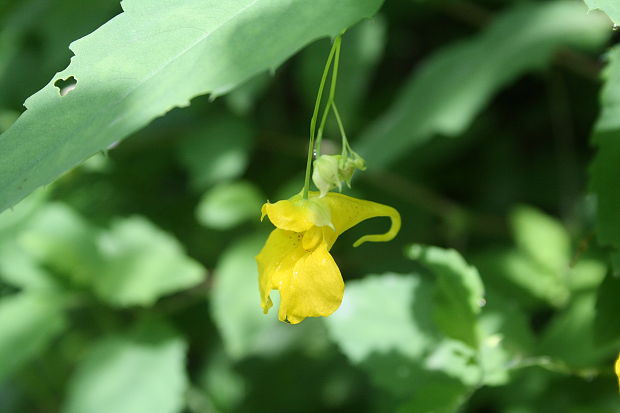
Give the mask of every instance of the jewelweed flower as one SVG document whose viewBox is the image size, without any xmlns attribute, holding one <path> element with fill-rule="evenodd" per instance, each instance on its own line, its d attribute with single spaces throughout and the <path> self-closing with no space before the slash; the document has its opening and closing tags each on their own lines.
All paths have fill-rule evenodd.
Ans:
<svg viewBox="0 0 620 413">
<path fill-rule="evenodd" d="M 259 273 L 259 288 L 262 307 L 265 315 L 273 304 L 270 295 L 271 290 L 279 290 L 280 295 L 279 320 L 293 324 L 297 324 L 307 317 L 329 316 L 340 306 L 344 291 L 344 284 L 339 268 L 329 252 L 338 237 L 347 230 L 367 219 L 375 217 L 388 217 L 392 220 L 390 229 L 385 234 L 369 235 L 363 236 L 352 245 L 356 247 L 368 241 L 377 242 L 388 241 L 394 238 L 399 231 L 401 223 L 400 215 L 396 209 L 377 203 L 330 192 L 323 197 L 317 192 L 310 192 L 308 199 L 303 199 L 300 193 L 289 199 L 262 205 L 261 221 L 266 215 L 276 227 L 269 236 L 264 247 L 256 257 Z"/>
</svg>

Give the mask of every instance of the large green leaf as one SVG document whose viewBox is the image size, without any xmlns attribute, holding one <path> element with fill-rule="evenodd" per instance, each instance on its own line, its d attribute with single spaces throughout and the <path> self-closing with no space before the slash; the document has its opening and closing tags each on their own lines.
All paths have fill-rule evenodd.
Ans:
<svg viewBox="0 0 620 413">
<path fill-rule="evenodd" d="M 68 169 L 140 128 L 175 107 L 188 105 L 193 97 L 208 93 L 214 96 L 221 95 L 259 72 L 278 67 L 283 61 L 310 41 L 323 36 L 334 35 L 355 22 L 376 12 L 382 0 L 318 0 L 311 2 L 303 0 L 243 0 L 232 2 L 213 0 L 191 0 L 180 2 L 165 0 L 127 0 L 122 2 L 124 11 L 93 33 L 73 43 L 70 47 L 75 54 L 68 68 L 58 74 L 42 89 L 26 101 L 27 110 L 10 129 L 0 136 L 0 210 L 14 204 L 38 186 L 48 183 Z M 63 97 L 54 83 L 72 77 L 77 81 L 76 88 Z"/>
<path fill-rule="evenodd" d="M 65 328 L 66 324 L 63 313 L 64 301 L 58 296 L 24 293 L 4 298 L 0 302 L 0 381 L 2 381 L 17 368 L 43 351 L 48 344 Z"/>
<path fill-rule="evenodd" d="M 481 33 L 471 39 L 440 50 L 411 75 L 393 104 L 361 137 L 356 149 L 367 158 L 369 167 L 383 167 L 436 134 L 455 136 L 464 131 L 497 90 L 504 86 L 526 71 L 540 68 L 550 61 L 559 46 L 569 46 L 588 49 L 602 46 L 610 33 L 608 21 L 604 17 L 586 14 L 584 6 L 572 1 L 555 1 L 535 4 L 521 4 L 501 15 Z"/>
<path fill-rule="evenodd" d="M 438 325 L 446 335 L 460 340 L 477 349 L 479 340 L 478 323 L 478 318 L 483 302 L 484 289 L 477 270 L 473 267 L 468 265 L 457 251 L 418 245 L 414 245 L 408 249 L 408 255 L 411 259 L 418 260 L 437 277 L 433 309 L 435 319 Z"/>
<path fill-rule="evenodd" d="M 602 11 L 608 15 L 614 23 L 616 25 L 620 25 L 620 3 L 616 0 L 585 0 L 586 5 L 588 6 L 590 10 L 598 9 Z"/>
<path fill-rule="evenodd" d="M 596 194 L 597 202 L 597 237 L 601 243 L 620 249 L 620 193 L 618 186 L 620 171 L 620 46 L 616 46 L 609 54 L 609 63 L 604 74 L 606 81 L 601 97 L 602 109 L 593 134 L 593 140 L 599 149 L 591 168 L 591 179 L 590 186 L 592 191 Z"/>
<path fill-rule="evenodd" d="M 25 0 L 17 2 L 10 2 L 16 5 L 6 16 L 0 15 L 0 91 L 0 106 L 15 107 L 49 79 L 50 74 L 65 67 L 69 61 L 72 52 L 66 46 L 73 40 L 84 36 L 120 11 L 119 0 L 99 0 L 89 1 L 87 6 L 80 0 Z M 33 41 L 34 37 L 38 47 L 29 47 Z"/>
<path fill-rule="evenodd" d="M 184 404 L 184 392 L 188 382 L 185 371 L 185 357 L 186 345 L 184 340 L 163 324 L 155 322 L 141 324 L 134 332 L 107 338 L 97 343 L 88 353 L 81 363 L 72 379 L 67 400 L 63 412 L 68 413 L 99 413 L 104 412 L 127 413 L 173 413 L 180 412 Z"/>
</svg>

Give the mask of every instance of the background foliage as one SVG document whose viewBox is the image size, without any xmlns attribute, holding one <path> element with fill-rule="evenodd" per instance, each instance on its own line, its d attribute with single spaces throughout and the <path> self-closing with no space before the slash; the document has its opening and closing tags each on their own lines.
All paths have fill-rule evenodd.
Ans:
<svg viewBox="0 0 620 413">
<path fill-rule="evenodd" d="M 617 1 L 417 0 L 216 1 L 118 0 L 30 0 L 0 3 L 0 206 L 0 289 L 0 412 L 80 413 L 326 412 L 617 412 L 620 406 L 611 363 L 620 348 L 620 111 L 620 51 L 613 29 L 620 19 Z M 260 312 L 255 257 L 271 227 L 257 220 L 262 202 L 286 198 L 301 189 L 309 120 L 330 37 L 345 29 L 337 99 L 354 148 L 367 158 L 368 170 L 355 179 L 351 194 L 395 206 L 403 215 L 403 229 L 394 243 L 350 247 L 360 233 L 381 229 L 385 222 L 369 222 L 343 235 L 332 251 L 347 283 L 343 305 L 333 316 L 290 326 Z M 324 150 L 337 150 L 335 125 L 329 124 Z"/>
</svg>

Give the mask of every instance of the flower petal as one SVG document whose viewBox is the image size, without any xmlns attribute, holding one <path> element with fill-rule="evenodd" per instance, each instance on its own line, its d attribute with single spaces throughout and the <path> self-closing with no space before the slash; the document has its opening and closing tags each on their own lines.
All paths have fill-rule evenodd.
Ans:
<svg viewBox="0 0 620 413">
<path fill-rule="evenodd" d="M 337 265 L 328 251 L 326 243 L 322 242 L 312 253 L 308 252 L 295 264 L 290 278 L 284 282 L 280 291 L 281 299 L 279 313 L 279 319 L 293 324 L 297 324 L 307 317 L 329 316 L 340 306 L 344 291 L 344 283 Z"/>
<path fill-rule="evenodd" d="M 294 196 L 289 200 L 282 200 L 275 203 L 265 203 L 262 208 L 262 219 L 266 214 L 272 223 L 278 228 L 289 231 L 300 232 L 304 232 L 314 226 L 331 226 L 331 219 L 329 209 L 315 200 L 306 200 L 302 199 L 298 196 Z"/>
<path fill-rule="evenodd" d="M 279 229 L 276 229 L 271 232 L 264 247 L 256 257 L 259 274 L 259 288 L 262 308 L 265 314 L 273 304 L 269 296 L 271 289 L 280 289 L 286 280 L 291 277 L 295 265 L 306 252 L 303 248 L 301 242 L 303 234 Z"/>
<path fill-rule="evenodd" d="M 367 241 L 377 242 L 390 241 L 396 236 L 400 229 L 401 223 L 400 215 L 397 210 L 392 207 L 370 201 L 358 199 L 337 193 L 329 193 L 319 201 L 326 203 L 331 213 L 331 219 L 336 232 L 336 237 L 352 227 L 367 219 L 378 217 L 389 217 L 391 220 L 391 226 L 387 233 L 372 235 L 366 235 L 362 237 L 353 244 L 356 247 Z M 318 192 L 313 192 L 310 196 L 315 197 L 319 196 Z"/>
</svg>

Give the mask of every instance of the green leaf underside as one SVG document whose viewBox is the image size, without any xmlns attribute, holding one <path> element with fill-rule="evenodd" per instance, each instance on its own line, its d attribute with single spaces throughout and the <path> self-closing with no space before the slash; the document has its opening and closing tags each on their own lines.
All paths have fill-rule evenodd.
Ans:
<svg viewBox="0 0 620 413">
<path fill-rule="evenodd" d="M 614 24 L 619 25 L 620 23 L 620 3 L 616 0 L 585 0 L 586 5 L 588 6 L 590 10 L 600 10 L 606 14 L 610 17 Z"/>
<path fill-rule="evenodd" d="M 602 109 L 593 134 L 593 141 L 598 148 L 598 152 L 591 166 L 591 174 L 590 189 L 596 194 L 597 202 L 597 237 L 601 243 L 620 249 L 620 190 L 620 144 L 620 46 L 616 46 L 609 52 L 609 62 L 604 73 L 606 83 L 602 92 L 601 101 Z"/>
<path fill-rule="evenodd" d="M 128 334 L 110 337 L 99 342 L 88 352 L 72 378 L 64 413 L 95 413 L 104 410 L 117 413 L 175 413 L 181 411 L 184 404 L 183 396 L 188 380 L 184 369 L 186 345 L 182 339 L 163 324 L 156 322 L 141 324 L 138 329 Z"/>
<path fill-rule="evenodd" d="M 610 32 L 608 20 L 600 15 L 587 14 L 584 6 L 572 1 L 558 1 L 538 4 L 522 4 L 501 15 L 481 33 L 471 39 L 443 49 L 432 56 L 417 70 L 413 73 L 392 105 L 360 138 L 356 146 L 358 152 L 366 158 L 370 167 L 379 168 L 386 166 L 436 134 L 456 136 L 463 132 L 498 90 L 525 72 L 541 68 L 548 63 L 560 45 L 588 49 L 602 46 Z"/>
<path fill-rule="evenodd" d="M 68 68 L 58 74 L 41 90 L 29 98 L 25 104 L 27 110 L 10 129 L 0 136 L 0 150 L 4 160 L 0 165 L 0 211 L 13 205 L 37 187 L 49 183 L 62 173 L 90 156 L 132 133 L 173 108 L 187 106 L 192 98 L 203 94 L 220 95 L 260 72 L 278 67 L 283 61 L 312 40 L 325 36 L 334 36 L 357 21 L 374 14 L 381 4 L 381 0 L 304 1 L 264 0 L 243 0 L 232 2 L 189 0 L 182 3 L 165 0 L 127 0 L 122 2 L 124 11 L 90 35 L 72 43 L 71 49 L 75 54 Z M 77 80 L 76 88 L 62 97 L 54 83 L 72 76 Z"/>
</svg>

